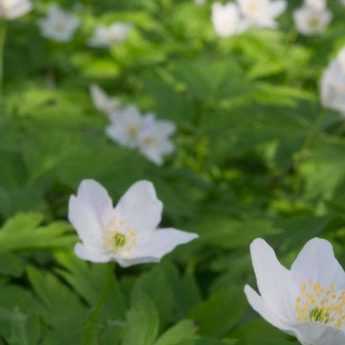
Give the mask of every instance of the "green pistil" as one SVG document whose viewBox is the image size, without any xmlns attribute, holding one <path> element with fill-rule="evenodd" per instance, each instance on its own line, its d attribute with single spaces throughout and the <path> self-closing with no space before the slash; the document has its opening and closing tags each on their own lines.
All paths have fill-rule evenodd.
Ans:
<svg viewBox="0 0 345 345">
<path fill-rule="evenodd" d="M 126 236 L 124 234 L 120 233 L 116 233 L 114 237 L 114 243 L 116 248 L 121 248 L 125 246 L 126 244 Z"/>
<path fill-rule="evenodd" d="M 326 310 L 319 308 L 315 308 L 311 310 L 309 316 L 311 321 L 323 323 L 327 324 L 329 322 L 329 318 L 330 318 L 329 314 Z"/>
</svg>

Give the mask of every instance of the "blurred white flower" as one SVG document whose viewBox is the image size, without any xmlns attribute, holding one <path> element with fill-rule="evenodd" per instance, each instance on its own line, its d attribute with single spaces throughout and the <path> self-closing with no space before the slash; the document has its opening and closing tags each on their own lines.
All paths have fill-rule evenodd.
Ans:
<svg viewBox="0 0 345 345">
<path fill-rule="evenodd" d="M 170 154 L 174 151 L 175 147 L 171 140 L 171 137 L 176 129 L 175 125 L 170 121 L 157 119 L 153 114 L 149 114 L 143 115 L 136 106 L 128 106 L 126 107 L 119 107 L 116 111 L 109 113 L 110 124 L 106 129 L 106 134 L 110 139 L 123 146 L 136 149 L 149 160 L 158 165 L 161 165 L 165 156 Z"/>
<path fill-rule="evenodd" d="M 61 42 L 67 42 L 71 40 L 80 24 L 79 19 L 74 15 L 64 10 L 56 4 L 54 4 L 49 7 L 48 12 L 46 18 L 40 20 L 39 25 L 42 35 L 53 40 Z"/>
<path fill-rule="evenodd" d="M 31 11 L 32 7 L 32 4 L 30 0 L 0 0 L 0 18 L 13 19 L 24 15 Z"/>
<path fill-rule="evenodd" d="M 287 2 L 284 0 L 237 0 L 241 13 L 248 25 L 254 27 L 271 28 L 275 28 L 277 25 L 276 18 L 282 14 L 285 10 L 287 6 Z"/>
<path fill-rule="evenodd" d="M 331 109 L 341 112 L 344 117 L 345 115 L 345 48 L 343 48 L 339 54 L 329 65 L 326 69 L 321 79 L 321 101 L 324 106 Z"/>
<path fill-rule="evenodd" d="M 171 154 L 175 149 L 174 145 L 171 141 L 170 138 L 174 133 L 176 129 L 175 125 L 171 121 L 163 120 L 157 120 L 154 115 L 148 114 L 150 115 L 146 115 L 142 128 L 139 134 L 138 140 L 138 144 L 139 150 L 144 156 L 157 165 L 161 165 L 165 156 Z"/>
<path fill-rule="evenodd" d="M 205 4 L 206 2 L 206 0 L 194 0 L 194 3 L 199 6 L 201 6 Z"/>
<path fill-rule="evenodd" d="M 90 86 L 90 92 L 91 98 L 97 110 L 101 111 L 109 116 L 120 108 L 120 102 L 113 98 L 108 96 L 105 91 L 98 86 L 94 84 Z"/>
<path fill-rule="evenodd" d="M 325 31 L 328 25 L 332 19 L 332 15 L 330 11 L 324 6 L 326 4 L 323 2 L 319 2 L 315 3 L 309 0 L 309 4 L 307 3 L 299 9 L 295 10 L 293 15 L 295 23 L 297 29 L 301 34 L 308 35 L 312 35 L 319 34 Z"/>
<path fill-rule="evenodd" d="M 140 113 L 137 107 L 133 106 L 128 106 L 112 113 L 110 115 L 111 124 L 106 128 L 106 133 L 108 137 L 121 145 L 131 148 L 135 148 L 138 147 L 139 135 L 141 131 L 144 124 L 144 118 Z"/>
<path fill-rule="evenodd" d="M 198 235 L 170 228 L 164 229 L 157 228 L 160 222 L 163 207 L 162 202 L 158 199 L 153 184 L 147 181 L 140 181 L 131 186 L 115 207 L 113 207 L 112 200 L 108 193 L 100 184 L 93 180 L 83 180 L 80 185 L 76 196 L 71 196 L 69 203 L 69 219 L 78 234 L 80 241 L 75 247 L 75 253 L 79 258 L 93 262 L 100 263 L 115 261 L 122 267 L 151 262 L 159 262 L 162 257 L 174 250 L 176 246 L 187 243 L 197 238 Z"/>
<path fill-rule="evenodd" d="M 93 87 L 93 94 L 94 102 L 98 104 L 97 107 L 107 113 L 110 123 L 106 128 L 106 134 L 110 139 L 123 146 L 136 149 L 149 160 L 158 165 L 161 165 L 165 156 L 170 154 L 174 151 L 175 147 L 171 140 L 171 136 L 175 133 L 176 128 L 173 122 L 166 120 L 159 120 L 152 114 L 143 115 L 136 106 L 128 106 L 124 107 L 119 104 L 113 112 L 107 111 L 114 106 L 113 101 L 98 88 Z"/>
<path fill-rule="evenodd" d="M 89 45 L 93 47 L 103 48 L 118 44 L 123 42 L 127 40 L 131 30 L 132 30 L 132 24 L 124 22 L 118 22 L 108 26 L 100 26 L 95 29 L 94 33 L 89 42 Z"/>
<path fill-rule="evenodd" d="M 238 34 L 244 31 L 246 27 L 245 26 L 243 21 L 240 15 L 239 9 L 237 5 L 233 3 L 228 3 L 223 5 L 222 3 L 217 2 L 212 5 L 212 21 L 215 32 L 221 37 L 227 37 Z"/>
<path fill-rule="evenodd" d="M 280 264 L 273 250 L 264 240 L 258 239 L 251 244 L 251 255 L 260 295 L 249 286 L 245 286 L 245 293 L 249 302 L 254 310 L 262 316 L 265 320 L 281 330 L 296 337 L 304 345 L 341 345 L 345 343 L 345 273 L 335 257 L 331 244 L 325 240 L 316 238 L 309 241 L 297 257 L 290 270 L 288 270 Z"/>
</svg>

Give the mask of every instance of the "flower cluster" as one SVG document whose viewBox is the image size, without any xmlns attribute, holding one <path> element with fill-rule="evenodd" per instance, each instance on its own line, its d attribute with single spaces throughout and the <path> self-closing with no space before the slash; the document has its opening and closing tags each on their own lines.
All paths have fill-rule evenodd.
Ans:
<svg viewBox="0 0 345 345">
<path fill-rule="evenodd" d="M 294 336 L 304 345 L 339 345 L 345 343 L 345 273 L 335 257 L 331 244 L 325 240 L 316 238 L 309 241 L 297 257 L 290 270 L 287 269 L 280 264 L 272 248 L 262 239 L 255 240 L 251 245 L 251 257 L 257 281 L 257 285 L 260 295 L 249 286 L 245 286 L 245 293 L 252 308 L 264 318 L 269 323 L 290 335 Z"/>
<path fill-rule="evenodd" d="M 69 42 L 74 36 L 77 30 L 80 25 L 80 21 L 77 16 L 63 9 L 58 4 L 52 4 L 48 9 L 46 17 L 40 20 L 39 25 L 43 36 L 59 42 Z M 132 28 L 132 23 L 117 22 L 107 26 L 98 26 L 96 27 L 92 36 L 89 41 L 89 46 L 100 48 L 110 47 L 114 45 L 119 44 L 127 40 L 128 37 Z"/>
<path fill-rule="evenodd" d="M 108 97 L 106 93 L 96 85 L 92 85 L 90 89 L 92 99 L 97 109 L 107 114 L 110 122 L 106 129 L 106 133 L 109 138 L 121 145 L 129 148 L 136 149 L 148 159 L 157 165 L 161 165 L 165 156 L 171 154 L 174 150 L 174 146 L 170 139 L 176 129 L 175 125 L 170 121 L 157 119 L 154 114 L 142 114 L 136 106 L 123 106 L 117 101 Z"/>
<path fill-rule="evenodd" d="M 227 37 L 241 33 L 253 27 L 266 28 L 277 28 L 276 18 L 284 12 L 287 6 L 286 2 L 282 0 L 237 0 L 237 2 L 229 2 L 225 4 L 217 2 L 213 4 L 212 11 L 212 20 L 215 31 L 220 37 Z M 295 24 L 298 31 L 304 35 L 315 35 L 324 32 L 332 19 L 332 15 L 327 6 L 326 0 L 304 0 L 304 4 L 299 8 L 295 10 L 293 15 Z"/>
<path fill-rule="evenodd" d="M 338 111 L 345 116 L 345 48 L 343 48 L 338 55 L 329 65 L 326 69 L 322 77 L 321 82 L 321 101 L 324 106 L 334 110 Z"/>
<path fill-rule="evenodd" d="M 323 33 L 332 19 L 332 15 L 327 7 L 326 0 L 305 0 L 303 5 L 299 9 L 295 10 L 294 15 L 294 19 L 297 30 L 302 34 L 307 36 Z"/>
<path fill-rule="evenodd" d="M 140 181 L 132 185 L 114 208 L 108 192 L 100 184 L 93 180 L 83 180 L 80 185 L 76 196 L 70 197 L 68 218 L 79 235 L 80 241 L 75 247 L 75 254 L 82 259 L 98 263 L 103 263 L 115 260 L 120 266 L 125 267 L 148 262 L 159 262 L 162 257 L 172 251 L 178 245 L 190 242 L 198 237 L 198 235 L 170 228 L 157 228 L 160 222 L 163 207 L 162 202 L 158 199 L 153 184 L 147 181 Z"/>
<path fill-rule="evenodd" d="M 24 15 L 31 11 L 32 7 L 32 4 L 30 0 L 0 0 L 0 18 L 10 19 L 10 20 Z"/>
<path fill-rule="evenodd" d="M 217 34 L 222 37 L 228 37 L 242 32 L 253 27 L 266 28 L 275 28 L 277 25 L 276 18 L 280 16 L 285 11 L 287 4 L 285 0 L 237 0 L 237 2 L 231 2 L 224 4 L 217 2 L 213 4 L 212 11 L 212 20 L 214 28 Z"/>
</svg>

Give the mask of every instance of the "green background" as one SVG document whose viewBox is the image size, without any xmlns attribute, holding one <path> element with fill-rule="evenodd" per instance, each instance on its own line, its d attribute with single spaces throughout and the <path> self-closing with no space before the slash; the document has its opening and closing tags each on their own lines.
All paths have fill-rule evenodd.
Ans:
<svg viewBox="0 0 345 345">
<path fill-rule="evenodd" d="M 334 18 L 328 30 L 319 37 L 300 37 L 293 26 L 292 11 L 302 3 L 290 0 L 288 10 L 279 20 L 279 31 L 253 30 L 236 37 L 220 40 L 213 31 L 211 20 L 211 2 L 197 7 L 192 0 L 108 0 L 60 1 L 62 6 L 77 13 L 83 22 L 72 42 L 61 44 L 41 37 L 37 22 L 46 12 L 49 2 L 36 0 L 33 13 L 5 24 L 7 36 L 4 60 L 3 110 L 0 119 L 0 332 L 0 344 L 19 345 L 57 344 L 108 345 L 288 345 L 296 342 L 267 324 L 250 309 L 243 293 L 244 283 L 256 284 L 250 261 L 248 246 L 255 237 L 264 237 L 276 249 L 283 263 L 288 265 L 308 239 L 318 236 L 331 240 L 341 263 L 345 258 L 345 128 L 343 116 L 320 106 L 319 81 L 323 71 L 345 42 L 345 8 L 335 1 L 329 2 Z M 138 266 L 124 270 L 111 264 L 105 265 L 88 264 L 74 257 L 72 248 L 78 238 L 66 220 L 68 199 L 83 178 L 94 178 L 106 186 L 115 201 L 138 179 L 149 179 L 155 184 L 159 198 L 165 203 L 163 224 L 200 234 L 200 239 L 178 249 L 159 264 Z M 176 150 L 162 167 L 155 166 L 134 150 L 123 148 L 107 139 L 104 132 L 108 119 L 94 109 L 88 90 L 90 83 L 96 83 L 126 104 L 135 104 L 142 110 L 156 113 L 158 118 L 174 121 L 178 129 L 174 139 Z M 96 24 L 109 24 L 115 21 L 131 21 L 135 28 L 126 43 L 109 49 L 91 49 L 86 44 Z"/>
</svg>

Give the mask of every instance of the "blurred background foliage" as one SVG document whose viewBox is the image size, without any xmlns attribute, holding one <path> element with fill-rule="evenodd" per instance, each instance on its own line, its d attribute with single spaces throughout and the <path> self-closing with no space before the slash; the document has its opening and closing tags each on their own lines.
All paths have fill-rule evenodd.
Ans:
<svg viewBox="0 0 345 345">
<path fill-rule="evenodd" d="M 326 237 L 334 243 L 339 258 L 345 262 L 345 125 L 341 115 L 320 107 L 319 82 L 322 71 L 345 41 L 345 8 L 335 1 L 329 3 L 335 17 L 328 31 L 318 38 L 302 38 L 294 29 L 291 12 L 301 1 L 290 1 L 288 10 L 280 19 L 280 30 L 248 32 L 240 36 L 221 40 L 214 34 L 210 20 L 210 3 L 197 7 L 192 0 L 102 0 L 59 1 L 66 8 L 74 11 L 82 18 L 82 26 L 74 40 L 66 44 L 56 43 L 41 37 L 36 22 L 45 13 L 49 1 L 36 0 L 34 11 L 28 16 L 9 23 L 5 55 L 5 112 L 0 119 L 0 217 L 2 225 L 0 232 L 0 344 L 21 345 L 50 344 L 117 345 L 215 345 L 244 344 L 287 345 L 295 342 L 272 328 L 250 311 L 243 294 L 243 285 L 254 280 L 248 250 L 249 242 L 257 237 L 266 237 L 275 247 L 287 265 L 306 240 L 314 236 Z M 145 265 L 124 270 L 110 265 L 89 265 L 74 257 L 71 249 L 77 238 L 66 221 L 68 198 L 83 178 L 93 178 L 106 185 L 115 200 L 137 179 L 152 179 L 165 206 L 164 223 L 200 233 L 200 239 L 168 256 L 160 265 Z M 157 167 L 137 153 L 110 142 L 103 133 L 108 120 L 95 110 L 88 92 L 90 83 L 96 83 L 125 103 L 132 104 L 175 122 L 178 129 L 175 139 L 177 149 L 163 167 Z M 127 43 L 110 49 L 91 49 L 85 44 L 96 24 L 117 21 L 131 21 L 135 28 Z"/>
</svg>

